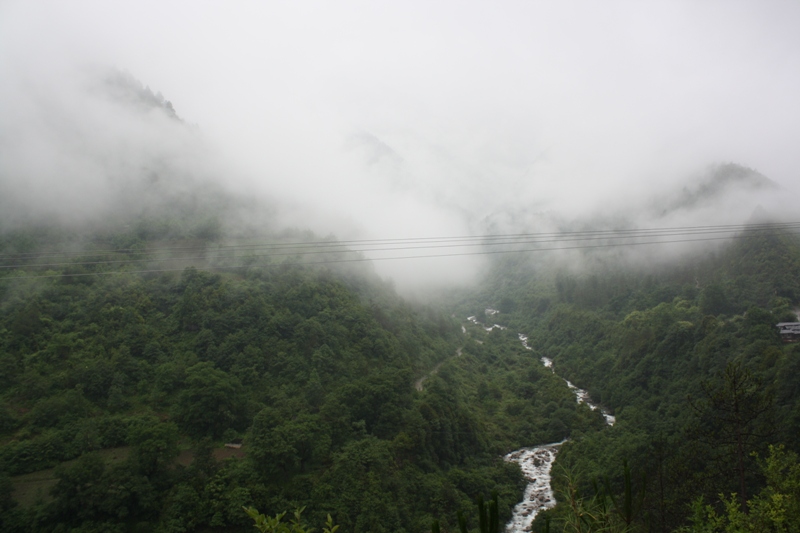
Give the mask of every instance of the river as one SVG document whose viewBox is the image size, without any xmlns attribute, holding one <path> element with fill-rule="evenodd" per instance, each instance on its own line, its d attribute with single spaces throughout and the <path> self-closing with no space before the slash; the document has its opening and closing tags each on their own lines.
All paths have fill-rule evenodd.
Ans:
<svg viewBox="0 0 800 533">
<path fill-rule="evenodd" d="M 554 507 L 556 502 L 551 483 L 551 468 L 562 441 L 532 448 L 523 448 L 512 452 L 503 457 L 506 461 L 518 463 L 528 483 L 524 492 L 523 500 L 514 507 L 512 517 L 506 526 L 506 532 L 529 532 L 536 515 L 542 511 Z"/>
<path fill-rule="evenodd" d="M 554 443 L 516 450 L 504 456 L 505 461 L 518 463 L 528 484 L 524 492 L 523 500 L 514 507 L 511 520 L 506 525 L 506 533 L 524 533 L 530 531 L 537 513 L 557 505 L 551 484 L 551 470 L 559 448 L 565 441 Z M 575 396 L 578 403 L 584 403 L 593 410 L 599 409 L 609 426 L 613 426 L 616 421 L 614 416 L 610 414 L 602 407 L 591 402 L 588 392 L 576 386 L 568 380 L 563 379 Z M 498 324 L 487 327 L 472 316 L 466 319 L 470 322 L 488 331 L 496 328 L 505 329 L 507 328 Z M 541 363 L 555 373 L 552 358 L 541 357 Z M 519 332 L 518 336 L 523 346 L 528 350 L 533 350 L 528 344 L 526 335 Z M 498 310 L 486 309 L 486 316 L 494 316 L 498 314 Z"/>
</svg>

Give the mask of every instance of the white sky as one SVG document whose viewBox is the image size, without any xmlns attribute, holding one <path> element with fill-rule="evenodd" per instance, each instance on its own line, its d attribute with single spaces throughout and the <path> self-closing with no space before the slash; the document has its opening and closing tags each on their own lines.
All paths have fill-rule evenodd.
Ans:
<svg viewBox="0 0 800 533">
<path fill-rule="evenodd" d="M 793 1 L 555 1 L 551 2 L 373 1 L 136 2 L 0 0 L 0 83 L 17 87 L 0 91 L 0 113 L 22 116 L 32 100 L 18 101 L 20 94 L 58 90 L 59 80 L 77 66 L 108 64 L 126 70 L 173 102 L 178 114 L 198 128 L 229 162 L 227 180 L 293 203 L 286 222 L 349 237 L 398 237 L 467 234 L 485 216 L 507 209 L 555 210 L 576 213 L 617 205 L 667 189 L 714 163 L 735 162 L 755 169 L 795 192 L 800 161 L 800 3 Z M 0 126 L 0 135 L 11 136 L 14 130 Z"/>
</svg>

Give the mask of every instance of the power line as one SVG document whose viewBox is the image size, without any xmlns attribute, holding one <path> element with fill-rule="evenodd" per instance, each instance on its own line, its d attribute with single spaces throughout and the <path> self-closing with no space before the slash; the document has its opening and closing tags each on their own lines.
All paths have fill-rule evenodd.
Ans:
<svg viewBox="0 0 800 533">
<path fill-rule="evenodd" d="M 273 251 L 269 253 L 243 256 L 247 259 L 268 257 L 301 256 L 340 253 L 357 253 L 435 249 L 516 245 L 539 244 L 557 242 L 594 241 L 612 239 L 627 239 L 647 237 L 668 237 L 709 234 L 732 233 L 739 230 L 717 230 L 709 232 L 700 232 L 692 231 L 654 234 L 643 234 L 601 237 L 576 237 L 533 240 L 525 240 L 514 238 L 500 237 L 506 240 L 473 240 L 473 242 L 463 241 L 447 244 L 424 244 L 413 246 L 375 247 L 363 247 L 359 249 L 353 249 L 347 248 L 343 245 L 337 245 L 337 249 L 324 249 L 320 250 L 313 246 L 302 246 L 294 247 L 297 251 Z M 152 257 L 141 259 L 128 259 L 97 261 L 77 261 L 53 263 L 41 263 L 0 265 L 0 269 L 31 268 L 66 266 L 105 265 L 117 264 L 166 262 L 178 260 L 186 261 L 193 260 L 232 259 L 224 256 L 210 257 L 204 255 L 191 257 Z M 287 250 L 279 246 L 277 250 Z M 219 250 L 208 250 L 212 253 Z"/>
<path fill-rule="evenodd" d="M 774 231 L 784 229 L 800 229 L 800 222 L 785 223 L 690 226 L 663 228 L 549 232 L 545 233 L 496 234 L 438 237 L 350 240 L 339 241 L 275 242 L 248 244 L 205 246 L 164 247 L 151 248 L 144 250 L 133 248 L 72 252 L 37 252 L 0 255 L 0 260 L 11 258 L 18 259 L 31 259 L 54 256 L 70 257 L 79 256 L 94 256 L 127 254 L 145 256 L 186 251 L 217 252 L 264 248 L 286 250 L 314 248 L 346 248 L 349 252 L 351 247 L 358 246 L 366 247 L 363 251 L 373 251 L 376 247 L 404 245 L 411 247 L 421 247 L 425 245 L 429 247 L 448 246 L 473 246 L 522 243 L 528 244 L 538 239 L 551 239 L 545 242 L 610 238 L 667 236 L 714 233 L 733 233 L 741 231 L 755 232 Z"/>
<path fill-rule="evenodd" d="M 298 256 L 339 253 L 359 253 L 492 246 L 541 244 L 545 243 L 626 239 L 736 233 L 743 231 L 752 234 L 770 234 L 779 229 L 783 234 L 790 229 L 800 229 L 800 223 L 786 223 L 777 227 L 773 224 L 760 227 L 738 225 L 726 226 L 705 226 L 628 230 L 610 230 L 582 232 L 494 235 L 432 238 L 367 240 L 334 242 L 286 243 L 270 243 L 224 246 L 203 249 L 184 247 L 161 248 L 146 252 L 129 252 L 136 257 L 144 255 L 149 257 L 112 260 L 78 261 L 0 265 L 0 269 L 33 268 L 163 262 L 179 260 L 185 261 L 231 259 L 225 256 L 209 257 L 210 254 L 245 250 L 269 253 L 246 255 L 247 259 L 267 257 Z M 201 250 L 205 255 L 190 257 L 152 257 L 181 250 Z M 99 254 L 92 252 L 83 252 L 84 257 L 94 257 Z M 351 247 L 361 243 L 360 249 Z M 408 244 L 404 246 L 395 245 L 401 243 Z M 73 256 L 78 253 L 68 253 Z"/>
<path fill-rule="evenodd" d="M 251 264 L 195 267 L 199 271 L 214 271 L 237 270 L 253 268 L 259 269 L 290 266 L 304 266 L 347 263 L 411 259 L 421 259 L 517 253 L 576 250 L 663 244 L 728 240 L 731 236 L 721 236 L 696 239 L 680 239 L 638 242 L 610 243 L 540 248 L 501 250 L 489 250 L 455 253 L 419 255 L 408 255 L 396 257 L 361 257 L 342 259 L 334 259 L 319 261 L 291 262 L 287 261 L 276 263 L 255 265 Z M 45 278 L 99 276 L 125 274 L 135 274 L 173 272 L 183 271 L 187 267 L 177 268 L 137 270 L 128 270 L 82 273 L 53 274 L 26 276 L 5 276 L 0 279 L 22 279 Z M 735 238 L 743 238 L 764 237 L 765 233 L 751 232 L 735 236 Z M 789 232 L 783 231 L 779 233 L 771 233 L 766 235 L 798 235 L 800 232 Z M 183 259 L 178 257 L 169 259 L 177 262 Z M 399 250 L 408 250 L 416 248 L 399 248 Z M 557 242 L 570 242 L 564 239 Z M 376 251 L 388 251 L 386 250 L 372 250 Z"/>
</svg>

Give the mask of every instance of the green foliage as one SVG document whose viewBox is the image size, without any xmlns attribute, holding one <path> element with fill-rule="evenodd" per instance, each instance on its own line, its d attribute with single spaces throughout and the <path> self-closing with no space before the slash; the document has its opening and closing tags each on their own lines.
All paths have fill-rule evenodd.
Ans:
<svg viewBox="0 0 800 533">
<path fill-rule="evenodd" d="M 796 454 L 788 452 L 779 446 L 770 448 L 769 455 L 761 465 L 764 474 L 767 480 L 767 485 L 757 496 L 746 502 L 746 506 L 742 508 L 738 495 L 733 493 L 728 497 L 720 496 L 723 506 L 722 512 L 718 512 L 713 505 L 704 504 L 702 498 L 695 500 L 692 506 L 692 527 L 683 527 L 680 531 L 696 533 L 742 533 L 755 531 L 764 532 L 786 533 L 800 530 L 800 465 Z"/>
<path fill-rule="evenodd" d="M 607 476 L 602 485 L 593 480 L 589 497 L 582 494 L 574 474 L 564 470 L 561 485 L 562 489 L 561 498 L 567 505 L 558 520 L 564 532 L 587 532 L 630 533 L 647 530 L 642 514 L 646 491 L 646 481 L 643 476 L 637 487 L 633 482 L 632 476 L 627 461 L 623 461 L 623 492 L 621 498 L 616 495 Z"/>
<path fill-rule="evenodd" d="M 214 367 L 211 362 L 201 362 L 187 368 L 182 390 L 178 393 L 173 410 L 173 417 L 185 432 L 195 437 L 210 436 L 218 439 L 228 428 L 241 429 L 244 416 L 244 404 L 240 382 L 236 377 Z"/>
<path fill-rule="evenodd" d="M 605 493 L 610 499 L 613 505 L 613 510 L 626 529 L 630 530 L 634 525 L 634 520 L 639 518 L 641 513 L 646 493 L 646 475 L 643 474 L 638 489 L 638 493 L 634 495 L 634 486 L 630 469 L 627 460 L 623 460 L 623 493 L 621 498 L 616 497 L 612 488 L 608 477 L 604 477 L 604 483 Z"/>
<path fill-rule="evenodd" d="M 480 533 L 498 533 L 500 528 L 499 517 L 498 493 L 494 491 L 491 501 L 487 504 L 485 503 L 482 495 L 479 495 L 477 503 L 479 522 L 479 529 Z M 463 521 L 459 520 L 460 524 Z"/>
<path fill-rule="evenodd" d="M 495 490 L 492 494 L 492 499 L 487 503 L 485 502 L 482 494 L 479 494 L 476 502 L 477 510 L 478 533 L 499 533 L 500 529 L 499 512 L 498 494 Z M 461 510 L 457 513 L 459 531 L 462 533 L 468 533 L 467 519 Z M 438 533 L 440 530 L 440 524 L 438 520 L 434 520 L 431 527 L 432 533 Z"/>
<path fill-rule="evenodd" d="M 86 400 L 80 390 L 68 390 L 61 394 L 39 400 L 27 415 L 27 421 L 31 426 L 39 428 L 64 427 L 76 423 L 76 421 L 89 415 L 92 407 Z"/>
<path fill-rule="evenodd" d="M 701 496 L 722 517 L 731 493 L 765 495 L 765 482 L 748 453 L 766 444 L 756 422 L 726 420 L 725 372 L 733 360 L 759 387 L 741 389 L 740 400 L 770 398 L 779 423 L 771 439 L 795 450 L 800 418 L 800 347 L 782 344 L 773 323 L 790 318 L 800 295 L 800 253 L 791 237 L 740 240 L 715 255 L 644 273 L 599 262 L 591 273 L 533 267 L 520 257 L 501 258 L 482 287 L 455 304 L 456 316 L 481 315 L 488 306 L 502 311 L 497 320 L 511 329 L 488 331 L 450 318 L 453 311 L 408 304 L 376 277 L 338 269 L 276 264 L 274 258 L 249 258 L 252 269 L 212 273 L 190 268 L 179 274 L 126 274 L 13 281 L 0 279 L 0 470 L 14 476 L 60 465 L 52 503 L 6 507 L 2 517 L 20 531 L 61 530 L 236 531 L 250 529 L 242 509 L 257 502 L 271 514 L 306 506 L 310 523 L 323 523 L 328 515 L 351 531 L 425 531 L 437 516 L 442 531 L 457 531 L 478 494 L 497 489 L 502 506 L 485 505 L 486 523 L 506 521 L 523 488 L 518 467 L 501 462 L 500 455 L 523 446 L 568 439 L 557 462 L 582 474 L 571 481 L 561 480 L 562 507 L 545 514 L 558 519 L 570 505 L 580 527 L 672 530 L 686 524 L 691 502 Z M 139 251 L 164 245 L 145 239 L 178 235 L 218 235 L 214 217 L 198 217 L 193 226 L 178 215 L 163 224 L 149 218 L 118 235 L 112 230 L 105 236 L 132 249 L 118 254 L 120 261 L 140 259 Z M 610 429 L 599 412 L 577 403 L 561 377 L 571 379 L 618 417 Z M 4 241 L 15 250 L 57 245 L 59 237 L 33 232 Z M 226 265 L 228 251 L 204 239 L 199 245 L 209 264 Z M 126 445 L 127 459 L 102 461 L 93 452 Z M 754 436 L 740 449 L 730 442 L 738 427 Z M 72 264 L 62 271 L 98 274 L 104 267 Z M 642 492 L 630 472 L 646 473 L 650 489 Z M 98 240 L 79 243 L 88 250 L 106 250 L 111 245 Z M 224 439 L 245 443 L 237 452 L 220 450 Z M 558 376 L 540 364 L 541 355 L 553 359 Z M 527 333 L 531 350 L 523 349 L 515 332 Z M 735 465 L 743 457 L 745 475 Z M 426 376 L 420 391 L 413 385 Z"/>
<path fill-rule="evenodd" d="M 154 420 L 143 419 L 131 427 L 129 441 L 134 448 L 134 454 L 139 470 L 146 475 L 153 475 L 169 467 L 178 453 L 177 443 L 179 438 L 177 427 L 172 423 L 159 423 Z"/>
<path fill-rule="evenodd" d="M 646 474 L 651 488 L 642 498 L 640 515 L 654 531 L 671 531 L 686 523 L 693 500 L 701 495 L 719 510 L 719 493 L 757 494 L 764 486 L 749 452 L 763 453 L 770 442 L 784 442 L 795 451 L 800 423 L 800 389 L 791 377 L 800 371 L 797 346 L 782 344 L 774 324 L 797 319 L 792 310 L 798 303 L 797 281 L 800 277 L 800 244 L 791 236 L 739 239 L 712 254 L 700 255 L 662 267 L 638 270 L 598 258 L 593 268 L 581 272 L 520 265 L 522 260 L 499 261 L 481 293 L 484 302 L 464 304 L 471 309 L 497 308 L 500 301 L 515 300 L 503 322 L 526 334 L 534 353 L 552 359 L 557 373 L 577 384 L 617 416 L 615 427 L 600 431 L 585 426 L 560 451 L 557 463 L 582 474 L 574 482 L 578 494 L 597 494 L 589 480 L 609 478 L 604 509 L 625 508 L 625 479 L 615 482 L 614 474 L 625 457 L 631 470 Z M 559 415 L 549 422 L 554 430 L 570 416 L 554 401 L 547 410 Z M 724 385 L 733 363 L 739 371 L 735 386 Z M 482 402 L 492 402 L 489 386 L 480 387 Z M 544 515 L 560 516 L 557 509 Z"/>
<path fill-rule="evenodd" d="M 702 383 L 704 398 L 697 402 L 689 401 L 699 416 L 693 430 L 709 445 L 714 460 L 729 468 L 733 465 L 738 477 L 738 486 L 741 508 L 745 510 L 747 495 L 747 461 L 756 446 L 762 445 L 774 432 L 771 421 L 772 407 L 772 398 L 764 392 L 762 384 L 738 360 L 726 366 L 722 383 L 715 387 L 707 382 Z"/>
<path fill-rule="evenodd" d="M 426 530 L 435 514 L 451 525 L 473 495 L 496 486 L 512 502 L 521 491 L 519 470 L 502 462 L 497 455 L 547 431 L 543 406 L 555 395 L 574 419 L 559 429 L 564 432 L 584 423 L 573 400 L 556 379 L 534 370 L 514 336 L 492 338 L 482 347 L 476 343 L 459 358 L 452 357 L 462 342 L 459 324 L 440 310 L 405 303 L 377 278 L 349 272 L 291 266 L 213 275 L 194 268 L 178 273 L 67 278 L 13 285 L 0 280 L 0 379 L 5 384 L 0 390 L 0 470 L 16 476 L 60 465 L 52 505 L 45 498 L 16 511 L 38 516 L 40 530 L 123 528 L 162 531 L 194 531 L 244 527 L 241 508 L 261 501 L 271 513 L 308 505 L 309 521 L 322 523 L 329 512 L 343 527 L 358 531 Z M 155 245 L 127 233 L 118 240 L 133 251 L 119 254 L 120 261 L 137 258 L 136 252 Z M 245 443 L 228 461 L 216 461 L 223 438 Z M 496 405 L 480 406 L 476 392 L 480 379 L 489 384 Z M 123 445 L 126 458 L 103 461 L 91 453 Z M 414 391 L 413 382 L 443 363 L 422 392 Z M 544 379 L 548 390 L 538 391 L 531 383 Z M 85 472 L 98 476 L 91 484 Z"/>
<path fill-rule="evenodd" d="M 26 517 L 13 498 L 13 485 L 12 480 L 6 475 L 0 472 L 0 530 L 11 533 L 21 532 L 27 529 Z"/>
<path fill-rule="evenodd" d="M 282 521 L 287 512 L 278 513 L 273 517 L 266 516 L 260 513 L 254 507 L 243 507 L 244 511 L 254 522 L 255 528 L 262 533 L 311 533 L 312 530 L 305 527 L 302 521 L 301 516 L 305 508 L 300 508 L 294 511 L 291 521 L 288 522 Z M 339 529 L 339 525 L 334 525 L 331 515 L 329 513 L 325 525 L 322 529 L 322 533 L 335 533 Z"/>
<path fill-rule="evenodd" d="M 254 418 L 248 442 L 255 465 L 267 476 L 285 476 L 297 470 L 302 471 L 309 461 L 323 459 L 328 456 L 330 445 L 330 438 L 325 432 L 318 415 L 303 413 L 290 420 L 283 419 L 277 410 L 270 408 L 265 408 Z"/>
</svg>

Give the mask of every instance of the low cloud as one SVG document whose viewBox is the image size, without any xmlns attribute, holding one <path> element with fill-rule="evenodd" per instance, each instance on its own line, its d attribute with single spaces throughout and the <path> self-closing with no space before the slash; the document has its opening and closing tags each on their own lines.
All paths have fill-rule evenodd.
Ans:
<svg viewBox="0 0 800 533">
<path fill-rule="evenodd" d="M 745 222 L 757 205 L 780 219 L 796 194 L 800 110 L 795 104 L 800 78 L 794 64 L 800 49 L 800 7 L 787 3 L 704 2 L 606 3 L 575 2 L 478 4 L 410 2 L 388 6 L 362 2 L 238 3 L 234 6 L 144 2 L 128 7 L 87 0 L 69 3 L 7 1 L 0 8 L 0 92 L 0 181 L 4 214 L 53 216 L 66 220 L 104 216 L 132 198 L 165 196 L 158 180 L 169 174 L 172 194 L 189 196 L 198 183 L 264 204 L 265 224 L 308 228 L 345 239 L 381 239 L 558 230 L 579 225 L 650 226 Z M 402 285 L 469 281 L 481 267 L 480 258 L 454 258 L 421 261 L 378 261 L 375 267 Z M 681 191 L 696 192 L 710 169 L 732 162 L 755 170 L 781 188 L 753 190 L 731 187 L 689 204 Z M 97 85 L 98 71 L 130 72 L 144 84 L 131 94 L 123 85 Z"/>
</svg>

